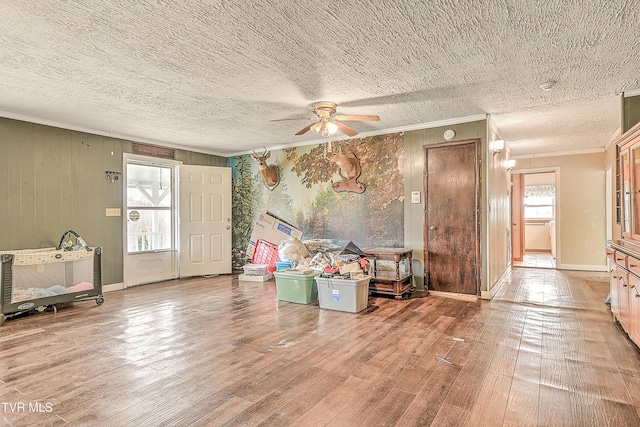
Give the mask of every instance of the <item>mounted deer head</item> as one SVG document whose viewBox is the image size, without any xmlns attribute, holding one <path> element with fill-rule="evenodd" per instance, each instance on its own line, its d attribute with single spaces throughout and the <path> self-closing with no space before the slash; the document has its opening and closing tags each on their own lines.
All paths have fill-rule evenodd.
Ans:
<svg viewBox="0 0 640 427">
<path fill-rule="evenodd" d="M 337 164 L 339 168 L 339 174 L 345 179 L 352 179 L 357 178 L 360 174 L 359 160 L 350 152 L 351 156 L 345 155 L 340 151 L 336 152 L 328 151 L 326 155 L 327 160 Z"/>
<path fill-rule="evenodd" d="M 278 186 L 280 181 L 279 170 L 278 166 L 274 164 L 270 165 L 266 164 L 266 159 L 270 157 L 270 152 L 267 151 L 266 147 L 264 147 L 264 152 L 261 156 L 254 151 L 252 152 L 255 154 L 250 157 L 257 162 L 259 171 L 263 184 L 271 191 Z"/>
<path fill-rule="evenodd" d="M 342 181 L 335 183 L 332 182 L 332 188 L 337 192 L 346 191 L 358 193 L 363 193 L 367 187 L 363 184 L 357 181 L 361 174 L 361 166 L 360 161 L 354 153 L 350 152 L 346 155 L 339 150 L 337 152 L 333 152 L 330 141 L 329 143 L 326 156 L 327 160 L 337 164 L 339 168 L 339 173 L 342 178 Z"/>
</svg>

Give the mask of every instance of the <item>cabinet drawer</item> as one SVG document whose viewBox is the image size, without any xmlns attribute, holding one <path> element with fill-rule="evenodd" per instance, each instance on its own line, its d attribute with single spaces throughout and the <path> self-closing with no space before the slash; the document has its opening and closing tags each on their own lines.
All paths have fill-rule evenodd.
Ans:
<svg viewBox="0 0 640 427">
<path fill-rule="evenodd" d="M 615 250 L 610 248 L 607 248 L 606 250 L 607 254 L 607 258 L 615 262 Z"/>
<path fill-rule="evenodd" d="M 627 260 L 628 256 L 625 254 L 616 251 L 614 256 L 615 258 L 615 262 L 625 268 L 627 268 Z"/>
<path fill-rule="evenodd" d="M 636 258 L 629 256 L 627 260 L 628 265 L 628 269 L 633 273 L 640 277 L 640 260 Z"/>
</svg>

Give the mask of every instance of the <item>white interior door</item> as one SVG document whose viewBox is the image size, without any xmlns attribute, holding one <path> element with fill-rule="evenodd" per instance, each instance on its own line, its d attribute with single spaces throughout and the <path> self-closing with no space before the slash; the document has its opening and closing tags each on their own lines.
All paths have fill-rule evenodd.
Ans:
<svg viewBox="0 0 640 427">
<path fill-rule="evenodd" d="M 180 277 L 231 273 L 231 168 L 183 165 L 180 168 L 180 258 Z"/>
<path fill-rule="evenodd" d="M 125 213 L 124 222 L 125 232 L 124 287 L 172 279 L 177 278 L 176 197 L 175 191 L 178 162 L 155 160 L 128 155 L 125 159 Z"/>
</svg>

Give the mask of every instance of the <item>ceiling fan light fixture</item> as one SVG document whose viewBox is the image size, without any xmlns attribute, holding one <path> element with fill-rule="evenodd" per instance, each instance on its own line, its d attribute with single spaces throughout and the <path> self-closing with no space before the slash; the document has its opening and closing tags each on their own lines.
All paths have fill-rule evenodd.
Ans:
<svg viewBox="0 0 640 427">
<path fill-rule="evenodd" d="M 322 125 L 322 123 L 320 122 L 318 122 L 316 123 L 310 127 L 310 129 L 314 134 L 318 134 L 320 132 Z"/>
<path fill-rule="evenodd" d="M 319 120 L 315 123 L 309 124 L 299 131 L 294 135 L 302 135 L 309 131 L 317 135 L 319 134 L 325 137 L 332 135 L 339 131 L 351 137 L 358 135 L 355 130 L 343 123 L 343 121 L 378 121 L 381 119 L 376 115 L 339 115 L 332 117 L 336 110 L 337 104 L 327 101 L 321 101 L 312 104 L 312 112 L 316 115 Z M 308 120 L 308 118 L 294 118 L 290 119 L 273 120 L 271 121 Z"/>
<path fill-rule="evenodd" d="M 338 129 L 338 127 L 335 123 L 331 122 L 326 123 L 326 127 L 328 131 L 328 133 L 332 135 L 335 134 Z"/>
</svg>

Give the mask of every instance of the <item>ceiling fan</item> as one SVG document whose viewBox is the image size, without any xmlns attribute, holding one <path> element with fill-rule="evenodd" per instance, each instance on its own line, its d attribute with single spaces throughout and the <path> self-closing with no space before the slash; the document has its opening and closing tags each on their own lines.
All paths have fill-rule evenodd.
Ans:
<svg viewBox="0 0 640 427">
<path fill-rule="evenodd" d="M 325 137 L 334 134 L 338 129 L 349 136 L 354 136 L 358 133 L 353 129 L 341 122 L 346 121 L 379 121 L 379 116 L 375 115 L 341 115 L 331 116 L 336 112 L 337 104 L 327 101 L 320 101 L 312 104 L 312 112 L 317 116 L 319 120 L 305 127 L 294 135 L 301 135 L 310 130 L 316 134 L 320 134 Z M 271 120 L 274 122 L 278 121 L 301 120 L 314 120 L 311 118 L 293 118 L 289 119 Z"/>
</svg>

